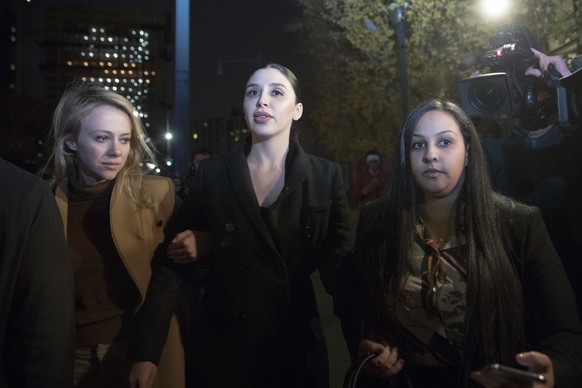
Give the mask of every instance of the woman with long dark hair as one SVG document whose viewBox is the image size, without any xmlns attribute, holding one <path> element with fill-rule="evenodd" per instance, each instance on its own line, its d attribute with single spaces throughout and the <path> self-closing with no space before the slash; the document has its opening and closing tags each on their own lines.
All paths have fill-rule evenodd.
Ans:
<svg viewBox="0 0 582 388">
<path fill-rule="evenodd" d="M 357 233 L 355 256 L 361 271 L 365 299 L 363 337 L 358 346 L 357 354 L 376 353 L 366 367 L 366 371 L 377 378 L 398 380 L 406 386 L 423 387 L 465 387 L 471 385 L 471 373 L 492 362 L 513 366 L 521 365 L 546 377 L 550 386 L 570 387 L 580 383 L 580 351 L 582 344 L 581 328 L 570 284 L 546 232 L 539 210 L 513 201 L 492 191 L 479 139 L 472 123 L 460 108 L 450 102 L 432 99 L 413 109 L 405 121 L 399 141 L 390 188 L 386 197 L 362 209 Z M 483 384 L 497 386 L 482 373 L 473 373 L 473 377 Z"/>
<path fill-rule="evenodd" d="M 197 258 L 193 268 L 179 267 L 175 273 L 170 262 L 184 262 L 170 246 L 167 258 L 163 249 L 155 260 L 153 280 L 148 291 L 148 300 L 138 315 L 138 334 L 134 339 L 133 353 L 140 362 L 133 371 L 138 381 L 146 380 L 157 361 L 163 331 L 180 293 L 181 277 L 188 279 L 199 276 L 202 286 L 191 306 L 196 306 L 191 322 L 187 348 L 187 370 L 192 388 L 325 388 L 329 386 L 327 352 L 310 275 L 317 269 L 328 292 L 338 300 L 339 288 L 335 276 L 345 257 L 351 252 L 352 234 L 349 225 L 347 199 L 340 165 L 306 153 L 293 134 L 292 125 L 304 114 L 297 77 L 288 69 L 278 64 L 270 64 L 255 71 L 248 80 L 244 91 L 243 106 L 250 135 L 232 151 L 202 161 L 176 219 L 176 231 L 208 232 L 215 244 L 208 255 L 201 254 L 198 237 L 193 251 L 184 256 Z M 194 294 L 186 292 L 185 299 L 192 299 Z"/>
</svg>

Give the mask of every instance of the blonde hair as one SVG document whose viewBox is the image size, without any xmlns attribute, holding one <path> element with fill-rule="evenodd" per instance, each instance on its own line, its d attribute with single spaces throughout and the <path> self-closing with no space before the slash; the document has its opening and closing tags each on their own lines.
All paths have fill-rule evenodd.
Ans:
<svg viewBox="0 0 582 388">
<path fill-rule="evenodd" d="M 67 146 L 66 142 L 77 138 L 83 119 L 99 106 L 108 105 L 119 109 L 127 114 L 130 119 L 131 127 L 130 149 L 127 160 L 117 177 L 118 185 L 141 207 L 152 207 L 151 195 L 144 188 L 142 184 L 143 175 L 146 175 L 146 163 L 155 163 L 154 151 L 146 141 L 146 134 L 140 120 L 132 103 L 122 96 L 106 88 L 101 84 L 90 82 L 79 82 L 70 86 L 62 96 L 54 112 L 51 131 L 53 144 L 52 153 L 45 170 L 52 166 L 53 183 L 55 187 L 66 177 L 77 171 L 77 160 L 76 153 Z"/>
</svg>

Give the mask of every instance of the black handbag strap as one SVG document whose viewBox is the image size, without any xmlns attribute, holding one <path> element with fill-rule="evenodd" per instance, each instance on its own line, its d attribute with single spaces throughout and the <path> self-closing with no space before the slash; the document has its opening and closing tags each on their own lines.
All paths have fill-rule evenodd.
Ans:
<svg viewBox="0 0 582 388">
<path fill-rule="evenodd" d="M 370 353 L 360 358 L 351 364 L 346 373 L 343 383 L 343 388 L 357 388 L 357 384 L 359 375 L 366 362 L 375 357 L 377 355 L 374 353 Z M 407 375 L 405 371 L 401 371 L 397 377 L 396 376 L 397 381 L 391 381 L 397 385 L 389 385 L 391 386 L 398 387 L 413 388 L 412 384 Z"/>
<path fill-rule="evenodd" d="M 377 355 L 374 353 L 370 353 L 360 358 L 351 364 L 345 375 L 343 383 L 343 388 L 356 388 L 357 380 L 361 370 L 367 361 L 368 361 Z"/>
</svg>

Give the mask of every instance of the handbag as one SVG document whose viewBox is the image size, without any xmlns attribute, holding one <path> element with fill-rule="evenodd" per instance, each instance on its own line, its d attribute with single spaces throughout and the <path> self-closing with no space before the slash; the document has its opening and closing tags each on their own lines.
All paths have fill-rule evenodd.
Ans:
<svg viewBox="0 0 582 388">
<path fill-rule="evenodd" d="M 357 384 L 359 375 L 366 362 L 375 357 L 377 355 L 374 353 L 370 353 L 360 358 L 351 364 L 346 373 L 343 383 L 343 388 L 357 388 Z M 413 388 L 412 384 L 409 379 L 404 370 L 400 372 L 396 378 L 387 383 L 387 387 L 394 387 Z"/>
</svg>

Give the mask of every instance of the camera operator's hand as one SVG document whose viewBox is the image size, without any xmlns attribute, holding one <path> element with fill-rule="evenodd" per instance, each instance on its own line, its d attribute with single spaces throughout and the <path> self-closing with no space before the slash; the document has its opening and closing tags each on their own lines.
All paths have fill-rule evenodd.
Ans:
<svg viewBox="0 0 582 388">
<path fill-rule="evenodd" d="M 571 74 L 570 70 L 564 59 L 560 56 L 549 56 L 533 48 L 530 48 L 539 62 L 539 68 L 529 68 L 525 73 L 526 75 L 530 75 L 538 77 L 542 77 L 543 75 L 548 73 L 551 64 L 554 68 L 562 77 L 567 76 Z"/>
</svg>

